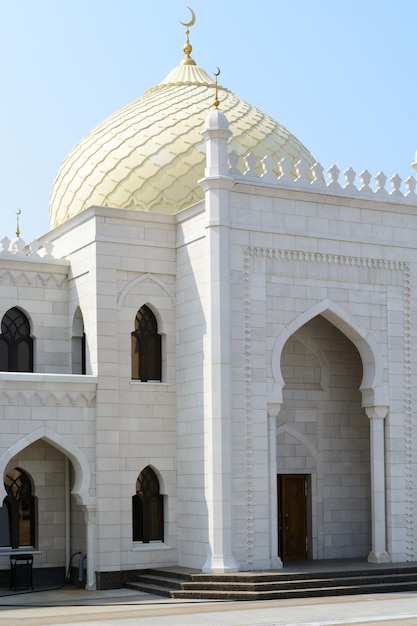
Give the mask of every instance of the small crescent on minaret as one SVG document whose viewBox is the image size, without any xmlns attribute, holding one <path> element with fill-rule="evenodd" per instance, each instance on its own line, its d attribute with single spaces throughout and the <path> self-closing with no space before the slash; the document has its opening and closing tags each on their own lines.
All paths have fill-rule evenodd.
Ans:
<svg viewBox="0 0 417 626">
<path fill-rule="evenodd" d="M 213 74 L 215 77 L 215 99 L 213 105 L 215 109 L 218 109 L 219 104 L 218 95 L 218 77 L 220 74 L 220 69 L 217 65 L 216 68 L 217 72 L 213 72 Z"/>
<path fill-rule="evenodd" d="M 16 237 L 20 237 L 20 230 L 19 221 L 19 217 L 21 213 L 21 211 L 19 207 L 16 211 Z"/>
<path fill-rule="evenodd" d="M 187 23 L 180 21 L 180 24 L 187 28 L 193 26 L 195 23 L 195 14 L 193 10 L 189 7 L 187 7 L 191 13 L 191 20 Z"/>
</svg>

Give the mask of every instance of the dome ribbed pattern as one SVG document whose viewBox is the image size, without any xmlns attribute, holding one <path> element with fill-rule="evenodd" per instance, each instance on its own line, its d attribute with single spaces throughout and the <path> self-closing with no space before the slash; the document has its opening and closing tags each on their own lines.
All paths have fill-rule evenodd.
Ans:
<svg viewBox="0 0 417 626">
<path fill-rule="evenodd" d="M 171 213 L 175 213 L 203 198 L 203 192 L 197 181 L 204 176 L 205 154 L 197 148 L 202 141 L 201 131 L 214 100 L 214 85 L 209 76 L 200 67 L 178 65 L 161 84 L 148 90 L 138 99 L 109 117 L 86 135 L 71 151 L 60 168 L 52 187 L 50 206 L 50 225 L 55 227 L 93 205 Z M 219 86 L 218 91 L 221 109 L 227 117 L 233 135 L 229 143 L 229 150 L 235 150 L 242 157 L 251 151 L 260 159 L 270 154 L 276 163 L 285 156 L 293 163 L 302 158 L 311 166 L 315 160 L 302 144 L 282 126 L 256 108 L 235 96 L 228 90 Z"/>
</svg>

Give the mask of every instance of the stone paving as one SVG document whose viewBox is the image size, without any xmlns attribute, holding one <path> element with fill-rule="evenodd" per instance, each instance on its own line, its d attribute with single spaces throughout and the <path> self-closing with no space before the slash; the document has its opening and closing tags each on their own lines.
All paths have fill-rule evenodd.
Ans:
<svg viewBox="0 0 417 626">
<path fill-rule="evenodd" d="M 380 594 L 331 598 L 246 602 L 215 602 L 197 601 L 187 602 L 162 598 L 125 589 L 92 592 L 67 586 L 56 590 L 10 593 L 4 590 L 0 598 L 0 623 L 23 626 L 64 626 L 76 624 L 80 626 L 134 626 L 338 626 L 358 624 L 409 626 L 417 626 L 417 593 Z"/>
</svg>

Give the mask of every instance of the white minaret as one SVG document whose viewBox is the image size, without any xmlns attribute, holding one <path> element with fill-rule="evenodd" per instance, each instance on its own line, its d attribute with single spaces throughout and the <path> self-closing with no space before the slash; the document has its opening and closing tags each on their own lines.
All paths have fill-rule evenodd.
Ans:
<svg viewBox="0 0 417 626">
<path fill-rule="evenodd" d="M 208 527 L 209 553 L 202 571 L 209 573 L 235 572 L 240 570 L 233 553 L 232 514 L 233 505 L 232 496 L 232 382 L 231 325 L 230 236 L 229 193 L 234 182 L 229 173 L 227 162 L 227 142 L 231 134 L 226 116 L 218 110 L 217 87 L 215 107 L 207 117 L 203 133 L 206 152 L 205 178 L 200 182 L 205 192 L 207 281 L 206 308 L 205 314 L 207 326 L 204 348 L 204 421 L 205 441 L 204 445 L 205 491 L 208 513 Z"/>
</svg>

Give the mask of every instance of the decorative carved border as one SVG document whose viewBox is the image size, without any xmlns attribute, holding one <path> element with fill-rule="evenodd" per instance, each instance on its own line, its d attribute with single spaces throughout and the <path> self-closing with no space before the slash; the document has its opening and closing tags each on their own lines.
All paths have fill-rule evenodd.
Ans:
<svg viewBox="0 0 417 626">
<path fill-rule="evenodd" d="M 406 552 L 408 561 L 415 561 L 415 548 L 414 499 L 414 469 L 413 458 L 414 454 L 413 445 L 413 427 L 412 404 L 412 364 L 411 343 L 412 339 L 411 334 L 411 290 L 410 269 L 407 265 L 403 271 L 403 318 L 404 340 L 403 346 L 404 354 L 404 385 L 405 389 L 404 408 L 404 435 L 405 457 L 405 483 L 406 501 L 405 505 L 406 511 L 405 515 L 406 521 Z"/>
<path fill-rule="evenodd" d="M 96 398 L 95 392 L 80 393 L 78 392 L 67 392 L 57 393 L 49 391 L 41 392 L 37 392 L 21 390 L 11 392 L 0 392 L 0 399 L 2 404 L 6 404 L 10 406 L 15 406 L 20 405 L 37 407 L 55 406 L 61 407 L 64 406 L 78 407 L 82 408 L 95 406 Z"/>
<path fill-rule="evenodd" d="M 12 284 L 16 286 L 20 283 L 30 286 L 34 286 L 39 281 L 43 287 L 47 286 L 49 281 L 53 281 L 57 287 L 62 287 L 67 279 L 67 274 L 42 273 L 38 272 L 22 271 L 15 271 L 5 270 L 0 275 L 0 283 L 5 282 L 7 277 L 9 277 L 9 284 Z"/>
<path fill-rule="evenodd" d="M 251 315 L 250 296 L 250 280 L 251 258 L 252 255 L 250 247 L 244 251 L 243 309 L 244 307 L 244 360 L 245 382 L 245 424 L 246 446 L 246 460 L 245 464 L 246 472 L 246 524 L 247 532 L 246 536 L 247 564 L 249 569 L 253 567 L 254 533 L 253 489 L 253 469 L 252 446 L 253 439 L 252 416 L 251 389 L 251 352 L 250 348 L 251 338 L 251 326 L 250 319 Z"/>
<path fill-rule="evenodd" d="M 403 272 L 409 268 L 408 264 L 402 261 L 355 257 L 343 255 L 280 249 L 257 247 L 248 247 L 245 251 L 245 255 L 259 257 L 281 259 L 291 261 L 304 261 L 310 263 L 334 264 L 342 266 L 361 267 L 399 271 Z"/>
</svg>

